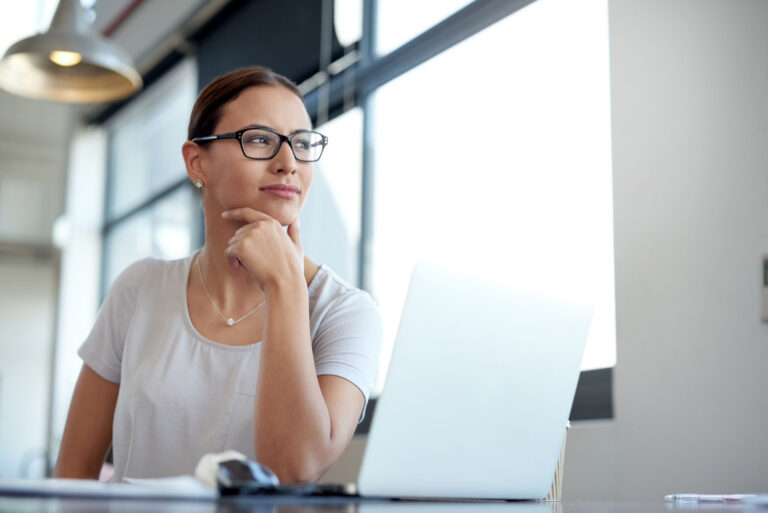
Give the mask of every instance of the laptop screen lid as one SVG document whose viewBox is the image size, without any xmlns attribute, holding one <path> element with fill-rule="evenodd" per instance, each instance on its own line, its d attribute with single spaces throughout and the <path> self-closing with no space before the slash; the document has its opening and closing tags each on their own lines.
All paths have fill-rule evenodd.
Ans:
<svg viewBox="0 0 768 513">
<path fill-rule="evenodd" d="M 377 403 L 358 480 L 359 494 L 378 497 L 539 499 L 547 496 L 552 482 L 580 370 L 580 365 L 592 317 L 592 307 L 479 280 L 421 262 L 413 271 L 383 392 Z"/>
</svg>

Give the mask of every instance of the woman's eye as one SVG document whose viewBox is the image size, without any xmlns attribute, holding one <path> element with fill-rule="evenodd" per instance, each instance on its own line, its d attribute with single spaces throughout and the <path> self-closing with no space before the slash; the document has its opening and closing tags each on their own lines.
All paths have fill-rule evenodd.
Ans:
<svg viewBox="0 0 768 513">
<path fill-rule="evenodd" d="M 269 132 L 254 129 L 246 131 L 242 134 L 242 143 L 251 146 L 268 147 L 276 142 L 274 135 Z"/>
</svg>

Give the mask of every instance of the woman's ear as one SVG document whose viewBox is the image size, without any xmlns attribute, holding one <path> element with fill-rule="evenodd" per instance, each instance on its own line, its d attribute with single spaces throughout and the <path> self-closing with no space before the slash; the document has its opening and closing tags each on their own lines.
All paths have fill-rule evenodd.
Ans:
<svg viewBox="0 0 768 513">
<path fill-rule="evenodd" d="M 186 141 L 182 147 L 182 153 L 188 175 L 191 181 L 199 179 L 203 181 L 203 183 L 207 183 L 207 179 L 202 160 L 202 150 L 198 144 L 191 141 Z"/>
</svg>

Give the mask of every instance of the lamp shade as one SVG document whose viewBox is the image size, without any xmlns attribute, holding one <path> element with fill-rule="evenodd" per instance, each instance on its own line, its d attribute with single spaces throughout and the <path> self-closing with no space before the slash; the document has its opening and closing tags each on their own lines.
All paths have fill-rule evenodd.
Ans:
<svg viewBox="0 0 768 513">
<path fill-rule="evenodd" d="M 117 45 L 100 36 L 91 29 L 86 19 L 86 13 L 79 0 L 60 0 L 59 4 L 48 32 L 29 37 L 17 42 L 8 49 L 0 62 L 0 86 L 13 94 L 35 98 L 76 103 L 92 103 L 112 101 L 128 96 L 142 87 L 142 78 L 134 68 L 130 55 Z"/>
</svg>

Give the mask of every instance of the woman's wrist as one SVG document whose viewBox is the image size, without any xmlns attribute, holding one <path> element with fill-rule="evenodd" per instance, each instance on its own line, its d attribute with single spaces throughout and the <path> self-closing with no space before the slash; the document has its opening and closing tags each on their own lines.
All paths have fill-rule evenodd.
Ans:
<svg viewBox="0 0 768 513">
<path fill-rule="evenodd" d="M 293 273 L 277 276 L 268 281 L 263 283 L 264 290 L 267 297 L 268 302 L 286 297 L 307 296 L 307 285 L 303 273 L 299 272 L 291 272 Z"/>
</svg>

